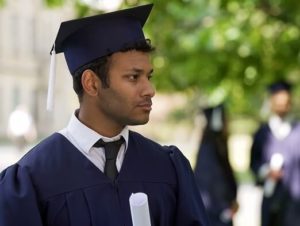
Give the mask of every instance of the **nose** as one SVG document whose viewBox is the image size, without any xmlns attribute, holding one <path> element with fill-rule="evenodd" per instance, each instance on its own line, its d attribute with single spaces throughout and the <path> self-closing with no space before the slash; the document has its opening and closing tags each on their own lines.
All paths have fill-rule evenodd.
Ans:
<svg viewBox="0 0 300 226">
<path fill-rule="evenodd" d="M 153 84 L 152 84 L 150 80 L 146 79 L 145 80 L 142 90 L 142 96 L 154 97 L 155 93 L 155 89 Z"/>
</svg>

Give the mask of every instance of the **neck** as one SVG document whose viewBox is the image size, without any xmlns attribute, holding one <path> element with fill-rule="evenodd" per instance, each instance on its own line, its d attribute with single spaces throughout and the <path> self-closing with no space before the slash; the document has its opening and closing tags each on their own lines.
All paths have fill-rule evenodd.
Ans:
<svg viewBox="0 0 300 226">
<path fill-rule="evenodd" d="M 107 137 L 113 137 L 119 134 L 124 128 L 117 124 L 113 122 L 109 122 L 106 120 L 102 120 L 102 118 L 100 114 L 94 113 L 94 112 L 90 110 L 86 110 L 85 108 L 80 108 L 77 115 L 76 115 L 79 120 L 88 127 L 96 132 L 101 135 Z"/>
<path fill-rule="evenodd" d="M 287 114 L 274 114 L 282 120 L 286 119 L 287 118 Z"/>
</svg>

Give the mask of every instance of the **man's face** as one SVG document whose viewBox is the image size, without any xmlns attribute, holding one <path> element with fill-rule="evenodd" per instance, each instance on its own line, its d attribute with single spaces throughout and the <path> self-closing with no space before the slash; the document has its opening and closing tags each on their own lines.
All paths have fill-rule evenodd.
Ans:
<svg viewBox="0 0 300 226">
<path fill-rule="evenodd" d="M 115 53 L 111 56 L 108 75 L 109 88 L 101 88 L 98 95 L 97 107 L 101 115 L 106 122 L 110 122 L 120 126 L 133 125 L 138 125 L 147 123 L 149 119 L 149 115 L 152 108 L 152 103 L 151 98 L 154 96 L 155 92 L 150 80 L 153 70 L 150 61 L 149 53 L 132 50 L 133 51 Z"/>
<path fill-rule="evenodd" d="M 271 108 L 272 112 L 273 112 L 281 117 L 283 117 L 290 111 L 291 103 L 291 96 L 289 92 L 284 90 L 280 91 L 279 91 L 271 95 Z"/>
</svg>

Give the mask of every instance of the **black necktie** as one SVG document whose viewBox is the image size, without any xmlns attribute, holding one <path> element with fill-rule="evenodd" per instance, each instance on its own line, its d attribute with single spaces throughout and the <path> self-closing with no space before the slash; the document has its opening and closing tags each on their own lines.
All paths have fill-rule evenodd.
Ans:
<svg viewBox="0 0 300 226">
<path fill-rule="evenodd" d="M 119 149 L 120 149 L 120 147 L 124 141 L 123 137 L 119 138 L 121 139 L 111 142 L 105 142 L 101 139 L 96 142 L 93 146 L 96 147 L 103 147 L 105 150 L 105 154 L 106 160 L 104 168 L 104 174 L 108 177 L 113 180 L 115 179 L 118 173 L 116 165 L 116 161 Z"/>
</svg>

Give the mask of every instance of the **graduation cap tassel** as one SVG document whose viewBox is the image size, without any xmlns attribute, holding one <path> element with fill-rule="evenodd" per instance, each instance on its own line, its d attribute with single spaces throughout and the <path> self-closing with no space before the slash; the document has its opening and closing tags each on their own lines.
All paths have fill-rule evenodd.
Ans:
<svg viewBox="0 0 300 226">
<path fill-rule="evenodd" d="M 54 90 L 56 74 L 56 57 L 55 46 L 53 46 L 53 48 L 51 52 L 50 70 L 49 73 L 48 91 L 47 100 L 47 109 L 48 111 L 52 111 L 54 106 Z"/>
</svg>

